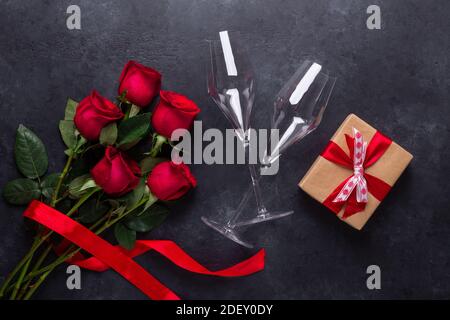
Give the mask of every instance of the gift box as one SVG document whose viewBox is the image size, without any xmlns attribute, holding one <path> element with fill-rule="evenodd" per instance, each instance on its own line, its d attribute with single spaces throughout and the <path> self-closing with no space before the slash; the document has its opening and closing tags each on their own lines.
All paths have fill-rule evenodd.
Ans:
<svg viewBox="0 0 450 320">
<path fill-rule="evenodd" d="M 330 140 L 325 149 L 317 159 L 299 183 L 299 187 L 312 197 L 326 206 L 342 220 L 357 229 L 361 230 L 413 158 L 411 154 L 393 141 L 355 115 L 351 113 L 341 125 Z"/>
</svg>

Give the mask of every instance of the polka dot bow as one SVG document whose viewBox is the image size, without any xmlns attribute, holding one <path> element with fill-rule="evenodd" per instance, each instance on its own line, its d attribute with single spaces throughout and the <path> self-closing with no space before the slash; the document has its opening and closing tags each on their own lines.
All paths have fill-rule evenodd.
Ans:
<svg viewBox="0 0 450 320">
<path fill-rule="evenodd" d="M 364 170 L 363 166 L 367 148 L 367 142 L 363 140 L 362 134 L 355 128 L 353 128 L 354 142 L 354 146 L 353 167 L 354 173 L 352 177 L 347 181 L 333 201 L 334 202 L 345 202 L 349 197 L 356 187 L 356 196 L 357 202 L 362 203 L 368 203 L 368 195 L 367 182 L 364 176 Z"/>
</svg>

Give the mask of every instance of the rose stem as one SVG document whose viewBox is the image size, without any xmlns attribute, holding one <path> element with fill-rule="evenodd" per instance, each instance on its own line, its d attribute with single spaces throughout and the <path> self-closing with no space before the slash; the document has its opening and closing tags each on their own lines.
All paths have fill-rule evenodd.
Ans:
<svg viewBox="0 0 450 320">
<path fill-rule="evenodd" d="M 14 287 L 14 289 L 10 297 L 10 300 L 14 300 L 20 288 L 21 281 L 22 281 L 27 271 L 32 260 L 32 257 L 28 258 L 20 273 L 18 280 L 15 284 Z M 38 239 L 38 237 L 36 237 L 33 243 L 32 247 L 37 243 Z"/>
<path fill-rule="evenodd" d="M 61 264 L 81 250 L 81 248 L 78 248 L 74 251 L 70 251 L 74 248 L 70 247 L 65 253 L 59 257 L 52 263 L 41 269 L 36 271 L 29 274 L 25 279 L 30 278 L 36 277 L 37 275 L 41 274 L 39 279 L 31 288 L 25 296 L 24 300 L 30 299 L 33 294 L 46 278 L 57 266 Z M 96 235 L 100 234 L 119 221 L 131 213 L 147 201 L 147 199 L 144 199 L 120 216 L 108 222 L 108 221 L 95 232 Z M 97 225 L 97 223 L 90 227 L 90 229 L 94 229 Z"/>
<path fill-rule="evenodd" d="M 30 263 L 32 259 L 30 258 L 23 267 L 18 279 L 14 287 L 14 289 L 10 297 L 10 300 L 15 300 L 16 297 L 18 292 L 19 292 L 21 281 L 22 283 L 23 278 L 27 271 L 29 267 Z"/>
<path fill-rule="evenodd" d="M 29 250 L 22 259 L 16 266 L 13 270 L 7 277 L 3 283 L 2 287 L 0 289 L 0 298 L 2 298 L 4 294 L 5 290 L 9 284 L 18 272 L 27 264 L 27 269 L 29 263 L 32 259 L 34 253 L 39 247 L 43 243 L 39 239 L 41 235 L 37 235 L 33 244 Z M 73 159 L 73 155 L 70 155 L 67 160 L 62 174 L 60 175 L 55 191 L 52 196 L 52 207 L 54 206 L 60 187 L 61 189 L 62 182 L 65 176 L 68 172 Z M 20 280 L 18 285 L 20 288 Z"/>
<path fill-rule="evenodd" d="M 54 265 L 54 267 L 49 269 L 43 274 L 41 276 L 36 283 L 30 286 L 32 279 L 36 276 L 40 274 L 38 269 L 47 255 L 51 251 L 52 246 L 47 247 L 44 258 L 40 257 L 43 259 L 39 261 L 39 266 L 37 263 L 33 270 L 29 273 L 26 279 L 29 278 L 26 285 L 22 289 L 21 295 L 17 298 L 20 300 L 24 296 L 24 300 L 28 300 L 33 294 L 54 268 L 63 262 L 70 258 L 80 250 L 80 248 L 73 252 L 70 251 L 76 247 L 72 244 L 65 252 L 54 261 L 51 265 Z M 107 216 L 106 215 L 90 227 L 93 229 L 96 228 L 98 225 L 106 220 Z M 27 292 L 28 287 L 30 290 Z M 71 255 L 68 254 L 71 253 Z M 36 273 L 36 275 L 33 274 Z"/>
<path fill-rule="evenodd" d="M 37 247 L 40 242 L 38 237 L 36 236 L 34 243 L 26 254 L 19 262 L 7 277 L 3 283 L 2 287 L 0 289 L 0 297 L 1 299 L 4 295 L 6 289 L 14 277 L 22 268 L 32 256 L 35 251 L 36 251 Z"/>
<path fill-rule="evenodd" d="M 45 250 L 44 252 L 39 258 L 35 265 L 31 271 L 32 272 L 33 272 L 39 269 L 45 259 L 51 251 L 52 247 L 52 245 L 49 245 Z M 17 299 L 19 300 L 23 297 L 31 283 L 32 279 L 29 279 L 22 287 L 19 294 L 18 293 Z"/>
<path fill-rule="evenodd" d="M 57 202 L 59 192 L 62 185 L 62 183 L 65 177 L 69 171 L 70 169 L 70 167 L 74 157 L 73 153 L 71 153 L 67 160 L 65 165 L 63 171 L 59 177 L 57 184 L 54 191 L 52 195 L 52 198 L 50 206 L 53 207 L 56 205 L 56 200 Z"/>
<path fill-rule="evenodd" d="M 49 231 L 42 237 L 38 238 L 37 242 L 33 245 L 29 251 L 16 266 L 14 270 L 9 274 L 7 278 L 4 282 L 0 290 L 0 299 L 4 294 L 5 290 L 7 289 L 9 284 L 17 272 L 21 270 L 21 269 L 33 255 L 36 251 L 53 233 L 53 231 Z M 71 209 L 66 215 L 70 217 L 91 195 L 100 190 L 99 188 L 94 188 L 93 190 L 86 194 L 81 198 L 78 201 Z M 27 279 L 27 277 L 24 278 Z"/>
<path fill-rule="evenodd" d="M 27 279 L 27 283 L 22 289 L 24 292 L 20 295 L 23 296 L 25 292 L 26 294 L 26 289 L 29 287 L 31 282 L 33 278 L 39 275 L 43 272 L 48 270 L 50 265 L 53 266 L 53 265 L 57 266 L 59 264 L 58 262 L 67 260 L 67 259 L 71 257 L 67 257 L 68 253 L 70 253 L 73 248 L 74 250 L 75 246 L 71 245 L 65 252 L 49 265 L 46 267 L 42 269 L 38 269 L 42 263 L 44 258 L 43 259 L 41 255 L 42 261 L 39 261 L 39 266 L 35 267 L 25 278 L 26 281 Z M 96 228 L 99 224 L 103 222 L 107 219 L 107 215 L 106 215 L 93 225 L 91 227 L 92 229 Z M 46 250 L 45 255 L 47 255 L 50 251 L 52 247 L 50 245 Z M 10 291 L 11 287 L 7 289 Z M 63 259 L 60 258 L 63 257 Z"/>
</svg>

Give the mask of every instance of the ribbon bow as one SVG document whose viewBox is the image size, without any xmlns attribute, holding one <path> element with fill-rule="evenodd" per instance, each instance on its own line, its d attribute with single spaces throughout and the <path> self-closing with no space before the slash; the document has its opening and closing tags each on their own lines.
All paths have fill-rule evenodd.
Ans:
<svg viewBox="0 0 450 320">
<path fill-rule="evenodd" d="M 367 142 L 363 140 L 362 134 L 355 128 L 353 128 L 354 140 L 353 170 L 354 172 L 350 179 L 344 185 L 339 193 L 333 201 L 334 202 L 346 202 L 353 190 L 356 188 L 356 198 L 358 203 L 368 203 L 367 188 L 367 182 L 364 176 L 364 169 L 363 165 L 366 154 Z"/>
<path fill-rule="evenodd" d="M 349 151 L 349 155 L 338 145 L 332 141 L 329 142 L 321 156 L 330 161 L 344 167 L 352 170 L 352 174 L 336 187 L 330 195 L 322 203 L 337 215 L 345 205 L 343 218 L 346 218 L 364 210 L 368 200 L 368 192 L 378 200 L 382 201 L 389 192 L 391 188 L 389 184 L 374 176 L 367 173 L 365 170 L 379 160 L 389 147 L 392 142 L 392 140 L 377 131 L 369 143 L 364 140 L 362 134 L 355 128 L 353 128 L 353 138 L 345 134 L 346 141 Z"/>
</svg>

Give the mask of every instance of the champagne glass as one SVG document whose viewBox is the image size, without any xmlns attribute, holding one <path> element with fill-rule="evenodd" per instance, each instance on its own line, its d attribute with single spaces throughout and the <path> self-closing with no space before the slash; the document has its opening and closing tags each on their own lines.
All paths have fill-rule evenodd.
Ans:
<svg viewBox="0 0 450 320">
<path fill-rule="evenodd" d="M 253 69 L 247 53 L 242 44 L 240 34 L 236 32 L 223 31 L 219 32 L 220 40 L 210 40 L 210 63 L 208 75 L 208 93 L 232 125 L 236 134 L 246 148 L 249 143 L 249 137 L 248 132 L 251 112 L 254 102 L 256 89 Z"/>
<path fill-rule="evenodd" d="M 270 147 L 266 149 L 264 156 L 261 162 L 260 173 L 264 175 L 264 171 L 269 169 L 274 162 L 279 160 L 280 156 L 291 146 L 301 140 L 319 126 L 333 89 L 335 84 L 336 78 L 331 76 L 325 71 L 321 65 L 310 60 L 305 60 L 276 96 L 273 113 L 271 128 L 278 130 L 281 134 L 281 138 L 276 141 L 270 140 Z M 254 218 L 237 223 L 238 226 L 248 225 L 283 217 L 288 215 L 294 211 L 277 213 L 261 210 L 259 204 L 257 214 Z M 255 179 L 258 184 L 258 178 Z"/>
<path fill-rule="evenodd" d="M 242 238 L 236 229 L 240 226 L 244 226 L 284 217 L 290 215 L 294 211 L 268 211 L 264 203 L 259 181 L 260 175 L 272 165 L 288 147 L 299 141 L 318 127 L 320 123 L 336 80 L 325 72 L 320 64 L 306 60 L 297 70 L 276 96 L 273 113 L 271 128 L 279 130 L 282 134 L 281 139 L 271 142 L 261 162 L 261 167 L 249 163 L 250 174 L 252 183 L 240 202 L 237 208 L 228 220 L 224 222 L 204 217 L 201 218 L 207 225 L 234 241 L 247 247 L 253 246 Z M 210 50 L 211 60 L 208 77 L 208 93 L 231 123 L 243 145 L 247 155 L 250 143 L 249 126 L 250 116 L 254 101 L 255 91 L 255 84 L 253 71 L 247 55 L 241 45 L 237 34 L 230 35 L 226 30 L 220 33 L 220 41 L 210 41 Z M 238 221 L 250 197 L 252 188 L 254 192 L 257 208 L 255 217 L 245 221 Z"/>
<path fill-rule="evenodd" d="M 207 80 L 208 88 L 208 93 L 213 100 L 231 124 L 247 155 L 250 141 L 249 140 L 250 117 L 255 97 L 255 81 L 253 69 L 247 54 L 242 44 L 239 33 L 235 32 L 221 31 L 219 34 L 219 40 L 210 40 L 210 62 Z M 226 237 L 238 243 L 247 247 L 253 246 L 243 239 L 235 228 L 238 216 L 233 212 L 232 218 L 224 222 L 219 222 L 220 219 L 214 219 L 202 217 L 203 222 Z"/>
</svg>

